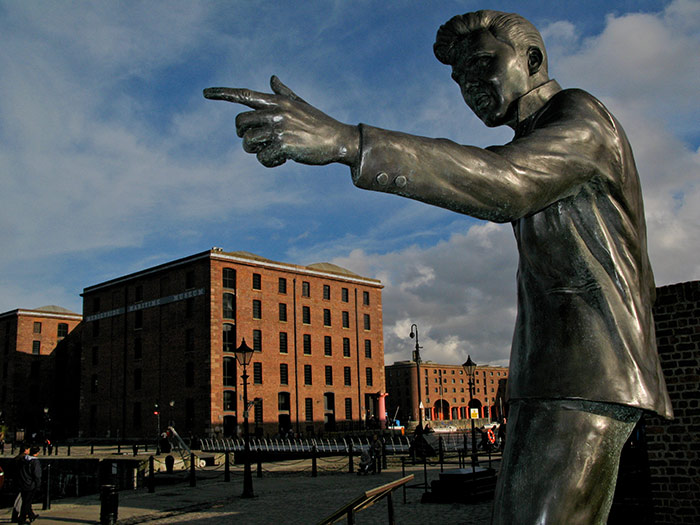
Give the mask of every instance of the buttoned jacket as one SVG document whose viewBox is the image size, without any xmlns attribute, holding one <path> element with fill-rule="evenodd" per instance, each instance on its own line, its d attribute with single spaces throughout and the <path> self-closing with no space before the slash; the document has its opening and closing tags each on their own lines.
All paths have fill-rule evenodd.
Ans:
<svg viewBox="0 0 700 525">
<path fill-rule="evenodd" d="M 360 125 L 361 161 L 351 172 L 357 187 L 398 194 L 490 221 L 512 223 L 519 251 L 517 316 L 510 361 L 508 392 L 510 399 L 582 399 L 637 407 L 669 417 L 673 416 L 658 357 L 651 308 L 655 294 L 654 280 L 647 254 L 646 227 L 639 179 L 630 145 L 619 123 L 598 100 L 580 89 L 561 89 L 553 79 L 520 98 L 514 139 L 506 145 L 483 148 L 460 145 L 445 139 L 431 139 Z"/>
</svg>

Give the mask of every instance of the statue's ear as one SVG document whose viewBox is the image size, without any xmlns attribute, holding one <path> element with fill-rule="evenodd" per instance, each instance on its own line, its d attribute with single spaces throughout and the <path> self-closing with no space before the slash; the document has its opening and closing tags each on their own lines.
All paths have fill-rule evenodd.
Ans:
<svg viewBox="0 0 700 525">
<path fill-rule="evenodd" d="M 528 62 L 529 74 L 533 75 L 539 71 L 541 66 L 543 62 L 543 52 L 537 47 L 533 46 L 528 49 Z"/>
</svg>

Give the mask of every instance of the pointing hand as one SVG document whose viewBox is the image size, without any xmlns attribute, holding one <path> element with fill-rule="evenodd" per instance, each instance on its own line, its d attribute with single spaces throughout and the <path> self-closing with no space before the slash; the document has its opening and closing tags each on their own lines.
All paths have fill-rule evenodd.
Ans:
<svg viewBox="0 0 700 525">
<path fill-rule="evenodd" d="M 305 164 L 322 165 L 337 162 L 352 166 L 359 162 L 359 133 L 356 127 L 339 122 L 307 103 L 281 82 L 276 76 L 272 76 L 270 83 L 273 94 L 261 93 L 246 89 L 219 87 L 204 89 L 204 98 L 216 100 L 223 100 L 245 105 L 253 109 L 239 114 L 236 118 L 237 135 L 243 138 L 243 147 L 246 152 L 255 153 L 260 163 L 267 167 L 279 166 L 289 159 Z"/>
</svg>

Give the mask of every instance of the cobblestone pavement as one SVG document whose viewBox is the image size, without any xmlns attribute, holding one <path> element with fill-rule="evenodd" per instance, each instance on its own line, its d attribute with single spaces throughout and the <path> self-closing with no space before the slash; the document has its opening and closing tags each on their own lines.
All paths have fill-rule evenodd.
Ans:
<svg viewBox="0 0 700 525">
<path fill-rule="evenodd" d="M 225 502 L 216 503 L 211 508 L 149 520 L 149 524 L 178 524 L 211 525 L 222 523 L 251 524 L 315 524 L 365 491 L 401 477 L 401 469 L 393 469 L 378 475 L 359 476 L 345 473 L 322 473 L 316 478 L 272 474 L 265 478 L 254 478 L 253 484 L 256 497 L 252 499 L 243 499 L 236 497 Z M 396 524 L 423 524 L 438 522 L 442 525 L 460 525 L 489 523 L 492 501 L 476 504 L 421 504 L 422 488 L 408 488 L 406 492 L 406 501 L 404 505 L 402 489 L 393 492 L 394 512 Z M 388 504 L 386 498 L 376 504 L 356 514 L 356 524 L 386 524 L 388 520 Z M 406 471 L 415 475 L 414 484 L 423 482 L 423 470 L 417 468 Z M 429 480 L 436 479 L 439 472 L 439 468 L 429 471 Z M 236 480 L 235 491 L 241 491 L 240 480 Z"/>
<path fill-rule="evenodd" d="M 347 473 L 347 458 L 319 458 L 318 477 L 311 477 L 311 460 L 287 461 L 264 464 L 263 478 L 253 477 L 255 498 L 242 500 L 242 469 L 239 465 L 232 469 L 232 480 L 225 483 L 221 463 L 198 472 L 197 487 L 190 487 L 185 480 L 186 472 L 176 475 L 181 477 L 177 484 L 158 484 L 154 494 L 143 488 L 131 491 L 125 490 L 119 492 L 119 525 L 134 525 L 139 523 L 160 524 L 189 524 L 212 525 L 233 523 L 240 524 L 315 524 L 368 490 L 401 478 L 402 470 L 398 458 L 391 458 L 389 467 L 380 474 L 363 476 Z M 438 522 L 442 525 L 485 524 L 490 520 L 492 501 L 476 504 L 424 504 L 420 502 L 423 491 L 421 486 L 406 489 L 406 504 L 400 488 L 393 493 L 395 520 L 398 524 L 423 524 Z M 100 496 L 91 496 L 54 501 L 50 510 L 42 511 L 39 503 L 33 507 L 40 515 L 35 525 L 100 524 Z M 388 520 L 388 501 L 384 499 L 356 514 L 356 524 L 386 524 Z M 414 474 L 415 478 L 410 484 L 417 485 L 424 482 L 423 466 L 406 465 L 406 474 Z M 427 467 L 428 483 L 439 476 L 440 466 Z M 9 509 L 0 509 L 0 524 L 9 522 Z"/>
</svg>

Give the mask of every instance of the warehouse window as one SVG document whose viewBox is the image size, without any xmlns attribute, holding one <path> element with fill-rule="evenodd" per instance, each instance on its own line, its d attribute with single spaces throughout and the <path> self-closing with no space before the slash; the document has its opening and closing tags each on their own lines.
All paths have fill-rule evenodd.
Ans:
<svg viewBox="0 0 700 525">
<path fill-rule="evenodd" d="M 287 354 L 288 352 L 288 336 L 287 332 L 279 332 L 279 349 L 280 353 Z"/>
<path fill-rule="evenodd" d="M 236 373 L 235 358 L 231 357 L 224 357 L 223 362 L 223 386 L 228 387 L 236 387 Z"/>
<path fill-rule="evenodd" d="M 252 304 L 253 316 L 254 319 L 261 319 L 262 317 L 262 312 L 261 301 L 256 299 L 254 299 Z"/>
<path fill-rule="evenodd" d="M 236 289 L 236 271 L 231 268 L 224 268 L 222 271 L 222 283 L 224 288 L 232 289 Z"/>
<path fill-rule="evenodd" d="M 223 302 L 222 306 L 223 308 L 223 318 L 228 319 L 234 319 L 235 317 L 234 313 L 235 307 L 235 296 L 230 293 L 223 293 Z"/>
</svg>

